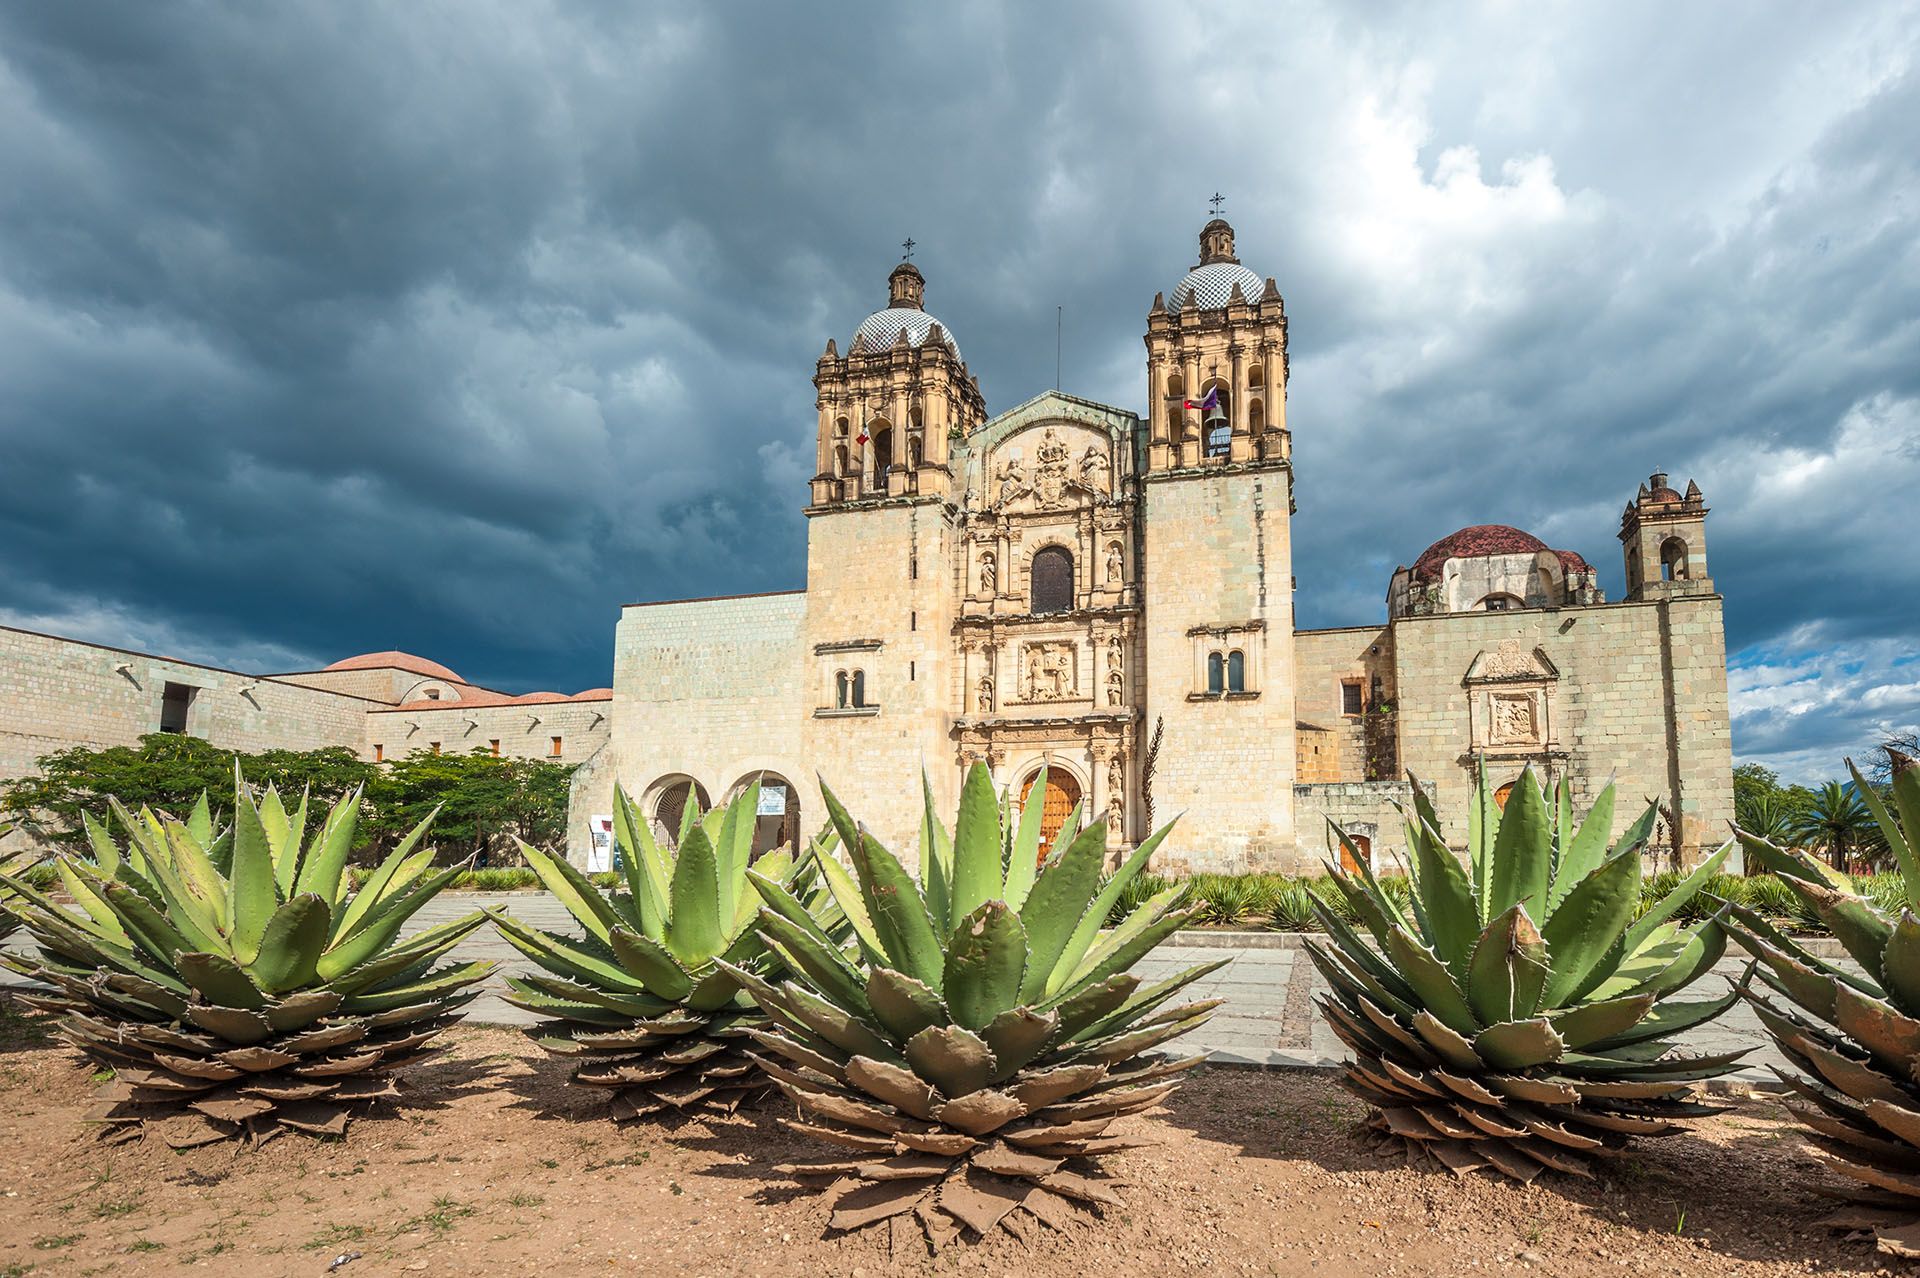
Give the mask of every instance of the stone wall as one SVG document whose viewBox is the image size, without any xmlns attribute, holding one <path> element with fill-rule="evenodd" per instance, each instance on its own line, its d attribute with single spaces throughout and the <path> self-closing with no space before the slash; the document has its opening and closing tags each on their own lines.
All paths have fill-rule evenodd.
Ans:
<svg viewBox="0 0 1920 1278">
<path fill-rule="evenodd" d="M 692 777 L 713 802 L 722 802 L 739 782 L 761 771 L 777 772 L 798 787 L 804 830 L 816 828 L 820 809 L 802 753 L 801 719 L 814 694 L 805 685 L 802 636 L 808 607 L 806 594 L 786 593 L 627 606 L 616 629 L 612 733 L 604 750 L 576 780 L 569 823 L 569 858 L 585 865 L 585 816 L 612 813 L 612 790 L 616 781 L 649 810 L 669 781 Z M 515 706 L 512 711 L 551 710 L 553 706 Z"/>
<path fill-rule="evenodd" d="M 950 732 L 956 708 L 966 703 L 956 666 L 954 627 L 962 568 L 952 526 L 939 503 L 896 503 L 815 513 L 809 522 L 806 609 L 800 680 L 788 712 L 798 717 L 809 792 L 817 771 L 848 809 L 909 866 L 917 863 L 917 840 L 923 806 L 920 779 L 924 768 L 940 811 L 951 818 L 962 777 Z M 842 669 L 863 671 L 868 707 L 838 708 L 834 675 Z"/>
<path fill-rule="evenodd" d="M 1540 771 L 1572 775 L 1576 805 L 1583 810 L 1611 775 L 1617 779 L 1616 834 L 1637 817 L 1651 798 L 1681 813 L 1680 850 L 1689 861 L 1721 840 L 1732 813 L 1731 758 L 1721 601 L 1717 597 L 1533 611 L 1471 613 L 1402 619 L 1394 623 L 1399 748 L 1402 765 L 1433 786 L 1448 840 L 1462 845 L 1476 749 L 1488 754 L 1489 779 L 1497 786 L 1514 777 L 1529 760 Z M 1495 695 L 1536 697 L 1540 707 L 1537 744 L 1499 742 L 1489 726 L 1487 700 Z M 1517 674 L 1470 687 L 1467 677 L 1477 658 L 1503 650 L 1536 664 L 1543 658 L 1554 674 Z"/>
<path fill-rule="evenodd" d="M 220 747 L 249 753 L 274 748 L 302 750 L 333 746 L 361 749 L 367 714 L 377 703 L 268 678 L 0 626 L 0 778 L 31 774 L 39 757 L 72 746 L 99 748 L 136 744 L 140 736 L 160 730 L 163 698 L 168 682 L 193 688 L 185 730 Z"/>
<path fill-rule="evenodd" d="M 1381 711 L 1392 702 L 1391 630 L 1372 626 L 1296 632 L 1294 642 L 1297 684 L 1295 702 L 1297 720 L 1321 730 L 1325 740 L 1321 750 L 1332 750 L 1333 758 L 1312 779 L 1302 775 L 1301 780 L 1368 781 L 1367 713 Z M 1348 714 L 1343 687 L 1351 681 L 1360 686 L 1361 714 Z M 1378 779 L 1392 780 L 1394 773 Z"/>
<path fill-rule="evenodd" d="M 1166 732 L 1155 762 L 1151 794 L 1156 823 L 1184 813 L 1155 862 L 1166 870 L 1238 871 L 1284 868 L 1294 861 L 1295 686 L 1290 539 L 1290 474 L 1286 469 L 1246 469 L 1152 476 L 1144 486 L 1142 596 L 1146 618 L 1146 739 L 1163 718 Z M 1208 695 L 1203 657 L 1210 646 L 1245 648 L 1250 679 L 1245 694 Z"/>
<path fill-rule="evenodd" d="M 1289 871 L 1308 875 L 1323 872 L 1325 863 L 1339 863 L 1339 846 L 1327 822 L 1336 822 L 1365 850 L 1371 849 L 1371 865 L 1383 874 L 1404 871 L 1405 825 L 1398 804 L 1411 804 L 1412 787 L 1403 782 L 1345 782 L 1325 784 L 1302 784 L 1294 786 L 1295 814 L 1298 832 L 1297 861 Z"/>
<path fill-rule="evenodd" d="M 452 701 L 443 705 L 376 708 L 366 716 L 363 747 L 366 757 L 394 760 L 422 750 L 461 754 L 481 750 L 512 758 L 541 759 L 560 764 L 578 764 L 599 750 L 611 735 L 611 698 L 591 701 L 568 700 L 493 706 L 471 706 Z"/>
</svg>

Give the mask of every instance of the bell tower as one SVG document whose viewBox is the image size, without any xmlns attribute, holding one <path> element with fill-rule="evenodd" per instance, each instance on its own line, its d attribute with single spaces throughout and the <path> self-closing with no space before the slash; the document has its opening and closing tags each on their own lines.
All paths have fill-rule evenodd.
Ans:
<svg viewBox="0 0 1920 1278">
<path fill-rule="evenodd" d="M 1187 812 L 1162 849 L 1169 870 L 1204 862 L 1244 870 L 1284 867 L 1294 858 L 1293 785 L 1297 767 L 1290 523 L 1293 501 L 1287 402 L 1287 315 L 1276 283 L 1240 263 L 1232 226 L 1216 215 L 1199 233 L 1199 259 L 1168 297 L 1156 294 L 1147 318 L 1148 415 L 1141 481 L 1140 576 L 1145 657 L 1143 741 L 1160 740 L 1152 758 L 1150 800 L 1156 821 Z"/>
<path fill-rule="evenodd" d="M 1623 511 L 1620 539 L 1623 545 L 1628 600 L 1647 600 L 1716 593 L 1707 569 L 1705 517 L 1710 512 L 1696 483 L 1690 480 L 1683 494 L 1670 486 L 1668 474 L 1654 472 Z"/>
<path fill-rule="evenodd" d="M 966 368 L 951 332 L 924 309 L 925 278 L 911 260 L 903 260 L 888 276 L 888 305 L 859 324 L 844 358 L 831 338 L 816 366 L 818 424 L 816 474 L 811 485 L 811 510 L 893 498 L 948 497 L 955 487 L 949 468 L 951 434 L 971 431 L 986 418 L 979 385 Z"/>
<path fill-rule="evenodd" d="M 1176 288 L 1171 306 L 1163 294 L 1156 294 L 1148 319 L 1149 440 L 1148 469 L 1153 472 L 1259 461 L 1285 462 L 1290 450 L 1286 421 L 1287 325 L 1283 301 L 1272 278 L 1263 279 L 1238 261 L 1232 225 L 1216 216 L 1200 232 L 1200 260 Z"/>
</svg>

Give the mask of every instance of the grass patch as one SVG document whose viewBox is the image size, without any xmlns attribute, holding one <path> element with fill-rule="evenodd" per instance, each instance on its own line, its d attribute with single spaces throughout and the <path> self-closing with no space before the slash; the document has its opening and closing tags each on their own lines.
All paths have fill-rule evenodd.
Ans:
<svg viewBox="0 0 1920 1278">
<path fill-rule="evenodd" d="M 49 1235 L 34 1239 L 31 1245 L 34 1249 L 47 1251 L 63 1249 L 77 1241 L 83 1236 L 79 1234 L 68 1234 L 64 1235 Z"/>
<path fill-rule="evenodd" d="M 303 1250 L 317 1250 L 333 1248 L 342 1244 L 360 1241 L 367 1235 L 365 1228 L 358 1225 L 330 1224 L 301 1246 Z"/>
</svg>

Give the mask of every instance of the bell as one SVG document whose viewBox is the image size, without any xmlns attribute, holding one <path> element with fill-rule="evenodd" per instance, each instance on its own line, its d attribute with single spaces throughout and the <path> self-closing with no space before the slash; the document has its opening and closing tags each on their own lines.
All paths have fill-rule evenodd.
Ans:
<svg viewBox="0 0 1920 1278">
<path fill-rule="evenodd" d="M 1216 403 L 1206 414 L 1203 420 L 1203 429 L 1210 434 L 1216 427 L 1225 427 L 1228 423 L 1228 416 L 1222 407 Z"/>
</svg>

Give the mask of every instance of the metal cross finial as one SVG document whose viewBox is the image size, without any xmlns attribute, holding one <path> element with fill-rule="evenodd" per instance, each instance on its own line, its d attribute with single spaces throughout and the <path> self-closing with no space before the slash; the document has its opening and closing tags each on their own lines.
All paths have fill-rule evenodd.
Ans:
<svg viewBox="0 0 1920 1278">
<path fill-rule="evenodd" d="M 1208 201 L 1212 207 L 1215 216 L 1219 215 L 1221 206 L 1224 202 L 1225 197 L 1217 191 Z"/>
<path fill-rule="evenodd" d="M 906 261 L 911 259 L 916 243 L 911 237 L 902 242 L 902 246 L 905 251 L 902 260 Z"/>
</svg>

